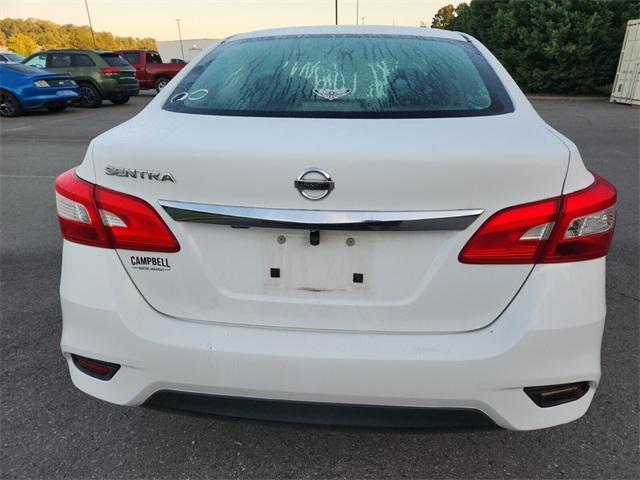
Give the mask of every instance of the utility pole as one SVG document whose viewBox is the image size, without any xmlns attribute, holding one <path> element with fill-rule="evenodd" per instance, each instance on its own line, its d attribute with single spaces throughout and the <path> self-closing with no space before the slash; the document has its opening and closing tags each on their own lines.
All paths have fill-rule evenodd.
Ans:
<svg viewBox="0 0 640 480">
<path fill-rule="evenodd" d="M 338 25 L 338 0 L 335 0 L 335 25 Z"/>
<path fill-rule="evenodd" d="M 88 0 L 85 0 L 85 5 L 87 13 L 90 28 L 92 36 L 93 44 L 94 49 L 97 49 L 94 31 L 93 28 L 88 4 Z"/>
<path fill-rule="evenodd" d="M 181 20 L 180 19 L 176 19 L 178 29 L 180 45 L 182 57 L 182 60 L 185 60 L 185 56 L 184 51 L 182 38 L 181 33 L 180 22 Z"/>
<path fill-rule="evenodd" d="M 356 0 L 356 25 L 358 25 L 359 21 L 359 0 Z"/>
</svg>

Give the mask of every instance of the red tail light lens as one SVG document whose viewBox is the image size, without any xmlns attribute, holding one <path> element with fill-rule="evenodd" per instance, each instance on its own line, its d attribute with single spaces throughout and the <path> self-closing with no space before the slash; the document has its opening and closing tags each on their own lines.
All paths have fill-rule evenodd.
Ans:
<svg viewBox="0 0 640 480">
<path fill-rule="evenodd" d="M 95 191 L 95 200 L 102 223 L 107 231 L 114 248 L 162 252 L 175 252 L 179 250 L 179 246 L 175 238 L 157 212 L 146 202 L 138 198 L 111 190 L 96 186 Z"/>
<path fill-rule="evenodd" d="M 104 75 L 108 76 L 112 76 L 117 75 L 120 73 L 120 68 L 116 67 L 105 67 L 107 68 L 102 68 L 101 71 Z"/>
<path fill-rule="evenodd" d="M 56 180 L 56 203 L 61 231 L 64 238 L 77 243 L 99 247 L 160 252 L 176 252 L 180 250 L 180 246 L 172 233 L 157 212 L 144 200 L 92 184 L 79 178 L 73 169 L 60 175 Z"/>
<path fill-rule="evenodd" d="M 617 197 L 615 187 L 601 177 L 595 175 L 595 182 L 586 189 L 555 198 L 508 208 L 498 212 L 488 219 L 472 237 L 459 255 L 459 260 L 463 263 L 486 264 L 507 264 L 552 263 L 578 261 L 599 258 L 607 254 L 613 235 L 615 224 L 615 205 Z"/>
<path fill-rule="evenodd" d="M 512 207 L 498 212 L 488 219 L 474 235 L 462 251 L 459 258 L 462 263 L 498 263 L 502 264 L 521 263 L 534 263 L 542 249 L 544 241 L 548 237 L 556 219 L 560 203 L 559 198 Z"/>
<path fill-rule="evenodd" d="M 56 178 L 56 204 L 59 222 L 62 234 L 65 239 L 81 244 L 111 248 L 107 235 L 100 221 L 93 201 L 95 185 L 80 179 L 76 176 L 74 170 L 69 170 Z"/>
</svg>

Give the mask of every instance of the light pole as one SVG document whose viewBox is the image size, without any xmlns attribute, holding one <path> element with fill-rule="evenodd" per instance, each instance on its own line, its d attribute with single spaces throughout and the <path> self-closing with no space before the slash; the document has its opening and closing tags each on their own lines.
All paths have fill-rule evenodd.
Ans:
<svg viewBox="0 0 640 480">
<path fill-rule="evenodd" d="M 358 25 L 359 21 L 359 0 L 356 0 L 356 25 Z"/>
<path fill-rule="evenodd" d="M 182 57 L 182 60 L 186 60 L 185 59 L 183 44 L 181 33 L 180 22 L 181 21 L 180 19 L 176 19 L 178 29 L 180 45 Z"/>
<path fill-rule="evenodd" d="M 338 0 L 335 0 L 335 25 L 338 25 Z"/>
<path fill-rule="evenodd" d="M 89 7 L 88 4 L 88 0 L 85 0 L 85 5 L 88 17 L 89 24 L 92 36 L 93 44 L 94 49 L 97 49 L 94 31 L 93 29 L 92 22 L 90 15 Z"/>
</svg>

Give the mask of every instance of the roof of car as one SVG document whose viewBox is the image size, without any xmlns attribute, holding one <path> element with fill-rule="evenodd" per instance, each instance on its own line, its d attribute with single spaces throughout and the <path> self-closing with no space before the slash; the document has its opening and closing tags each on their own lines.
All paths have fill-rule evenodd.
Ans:
<svg viewBox="0 0 640 480">
<path fill-rule="evenodd" d="M 462 33 L 439 29 L 416 27 L 406 27 L 375 25 L 342 25 L 338 26 L 331 25 L 327 26 L 315 26 L 282 28 L 261 30 L 235 35 L 226 40 L 231 41 L 243 39 L 279 36 L 316 35 L 320 34 L 365 35 L 398 35 L 419 36 L 460 40 L 464 41 L 466 38 Z"/>
<path fill-rule="evenodd" d="M 60 52 L 69 53 L 92 53 L 97 54 L 110 53 L 114 53 L 116 52 L 105 50 L 82 49 L 50 49 L 50 50 L 39 52 L 37 52 L 41 54 L 46 53 L 56 53 Z"/>
</svg>

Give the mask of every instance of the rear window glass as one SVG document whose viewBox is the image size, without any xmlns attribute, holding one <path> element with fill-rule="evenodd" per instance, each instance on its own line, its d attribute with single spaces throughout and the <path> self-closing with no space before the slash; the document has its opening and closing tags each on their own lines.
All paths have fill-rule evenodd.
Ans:
<svg viewBox="0 0 640 480">
<path fill-rule="evenodd" d="M 74 54 L 72 57 L 72 66 L 77 67 L 88 67 L 95 66 L 95 62 L 87 55 L 83 54 Z"/>
<path fill-rule="evenodd" d="M 20 62 L 25 58 L 20 55 L 12 53 L 3 53 L 2 56 L 3 56 L 10 61 L 19 62 Z"/>
<path fill-rule="evenodd" d="M 147 53 L 146 56 L 146 61 L 147 63 L 151 63 L 162 64 L 162 60 L 159 54 L 155 53 Z"/>
<path fill-rule="evenodd" d="M 363 35 L 307 35 L 295 36 L 267 37 L 232 41 L 221 44 L 195 66 L 176 88 L 164 108 L 176 112 L 217 115 L 373 118 L 435 117 L 494 115 L 513 111 L 512 103 L 497 76 L 476 48 L 470 42 L 417 36 Z"/>
<path fill-rule="evenodd" d="M 13 71 L 20 74 L 31 75 L 37 74 L 42 76 L 43 72 L 42 69 L 27 65 L 23 64 L 0 64 L 0 73 L 6 70 Z"/>
<path fill-rule="evenodd" d="M 46 63 L 46 58 L 47 58 L 46 54 L 38 54 L 31 57 L 24 61 L 24 64 L 32 67 L 43 68 L 45 67 Z"/>
<path fill-rule="evenodd" d="M 47 67 L 52 68 L 64 68 L 71 67 L 71 55 L 67 54 L 49 54 L 47 62 Z"/>
<path fill-rule="evenodd" d="M 118 54 L 103 54 L 99 55 L 103 58 L 108 65 L 113 66 L 130 66 L 129 62 L 128 62 Z"/>
<path fill-rule="evenodd" d="M 140 54 L 137 52 L 126 52 L 121 54 L 122 57 L 130 64 L 138 64 L 140 59 Z"/>
</svg>

